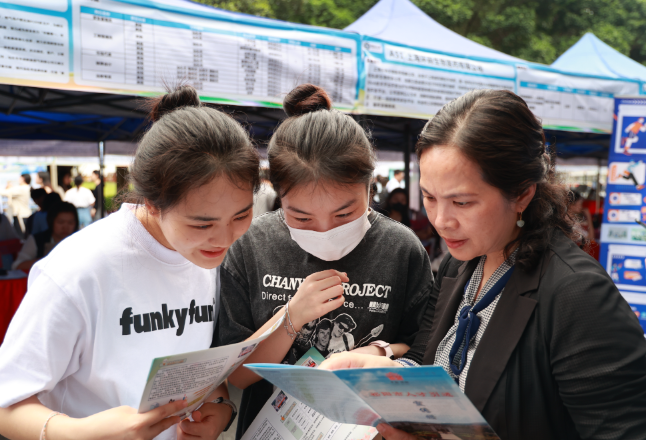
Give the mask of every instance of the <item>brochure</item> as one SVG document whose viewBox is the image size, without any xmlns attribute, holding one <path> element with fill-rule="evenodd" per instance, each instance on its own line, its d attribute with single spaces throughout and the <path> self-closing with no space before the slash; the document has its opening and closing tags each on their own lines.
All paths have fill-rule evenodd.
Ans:
<svg viewBox="0 0 646 440">
<path fill-rule="evenodd" d="M 188 407 L 172 415 L 179 415 L 183 419 L 187 417 L 204 402 L 207 397 L 239 366 L 247 359 L 260 343 L 282 324 L 282 318 L 259 338 L 226 346 L 179 354 L 153 359 L 151 367 L 139 407 L 138 412 L 143 413 L 168 403 L 179 400 L 188 400 Z"/>
<path fill-rule="evenodd" d="M 499 440 L 499 438 L 470 401 L 442 368 L 438 366 L 428 366 L 412 368 L 373 368 L 330 371 L 297 366 L 270 364 L 247 364 L 248 368 L 335 422 L 371 426 L 386 422 L 397 428 L 427 439 L 490 440 Z"/>
<path fill-rule="evenodd" d="M 372 440 L 378 433 L 374 427 L 351 424 L 344 424 L 333 421 L 280 389 L 276 389 L 247 430 L 241 440 Z M 295 365 L 314 368 L 324 361 L 324 358 L 316 348 L 311 347 Z"/>
</svg>

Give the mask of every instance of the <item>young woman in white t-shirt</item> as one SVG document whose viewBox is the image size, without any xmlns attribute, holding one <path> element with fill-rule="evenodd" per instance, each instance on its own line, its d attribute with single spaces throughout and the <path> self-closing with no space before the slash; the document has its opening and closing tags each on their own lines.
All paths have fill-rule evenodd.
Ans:
<svg viewBox="0 0 646 440">
<path fill-rule="evenodd" d="M 154 123 L 139 144 L 130 172 L 133 191 L 119 211 L 66 239 L 32 268 L 27 294 L 9 328 L 0 352 L 0 434 L 18 440 L 52 439 L 215 439 L 230 421 L 232 410 L 228 405 L 207 403 L 193 413 L 193 421 L 168 416 L 187 406 L 181 399 L 139 415 L 137 411 L 152 359 L 210 347 L 219 307 L 219 266 L 230 246 L 248 229 L 252 216 L 253 191 L 259 186 L 259 158 L 245 131 L 230 117 L 214 109 L 201 106 L 196 90 L 185 85 L 157 100 L 150 115 Z M 225 384 L 206 399 L 229 398 Z"/>
</svg>

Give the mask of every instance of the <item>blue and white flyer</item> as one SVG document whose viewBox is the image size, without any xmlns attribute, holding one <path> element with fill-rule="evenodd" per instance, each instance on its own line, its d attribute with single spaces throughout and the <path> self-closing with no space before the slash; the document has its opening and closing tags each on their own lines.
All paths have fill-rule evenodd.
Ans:
<svg viewBox="0 0 646 440">
<path fill-rule="evenodd" d="M 241 440 L 372 440 L 378 433 L 374 427 L 339 423 L 331 420 L 278 387 L 246 431 Z M 311 368 L 316 368 L 325 359 L 316 348 L 311 347 L 295 365 Z"/>
<path fill-rule="evenodd" d="M 385 421 L 395 427 L 427 439 L 480 440 L 494 440 L 499 438 L 462 391 L 441 367 L 431 366 L 412 368 L 382 368 L 350 369 L 331 371 L 295 366 L 271 364 L 248 364 L 246 367 L 333 421 L 341 423 L 374 426 Z"/>
</svg>

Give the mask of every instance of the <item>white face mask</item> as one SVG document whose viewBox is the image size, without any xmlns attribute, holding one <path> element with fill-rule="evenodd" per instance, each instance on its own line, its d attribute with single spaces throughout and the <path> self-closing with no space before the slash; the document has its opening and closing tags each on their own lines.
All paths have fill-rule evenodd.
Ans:
<svg viewBox="0 0 646 440">
<path fill-rule="evenodd" d="M 368 218 L 368 209 L 362 216 L 351 222 L 325 232 L 319 232 L 308 230 L 296 229 L 287 225 L 292 239 L 305 251 L 310 254 L 325 261 L 335 261 L 341 259 L 352 251 L 362 240 L 371 225 Z"/>
</svg>

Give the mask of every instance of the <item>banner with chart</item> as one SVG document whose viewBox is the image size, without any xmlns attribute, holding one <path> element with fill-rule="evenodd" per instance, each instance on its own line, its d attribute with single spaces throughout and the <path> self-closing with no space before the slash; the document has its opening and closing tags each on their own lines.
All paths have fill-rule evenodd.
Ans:
<svg viewBox="0 0 646 440">
<path fill-rule="evenodd" d="M 614 100 L 614 125 L 609 156 L 608 174 L 603 221 L 601 229 L 601 245 L 600 260 L 639 319 L 646 334 L 646 103 L 646 99 L 628 98 Z"/>
<path fill-rule="evenodd" d="M 325 88 L 338 108 L 350 110 L 355 106 L 358 94 L 358 82 L 360 37 L 349 33 L 233 14 L 175 7 L 153 1 L 129 0 L 0 0 L 0 33 L 4 46 L 0 54 L 0 83 L 85 91 L 147 95 L 162 92 L 165 84 L 185 80 L 194 85 L 206 100 L 223 103 L 272 107 L 280 105 L 284 97 L 295 85 L 306 82 L 318 84 Z"/>
<path fill-rule="evenodd" d="M 640 94 L 640 82 L 567 75 L 543 66 L 461 57 L 392 43 L 364 36 L 362 44 L 362 58 L 364 63 L 362 93 L 359 111 L 363 113 L 428 118 L 433 116 L 444 104 L 473 89 L 501 89 L 513 91 L 525 99 L 533 112 L 542 120 L 544 127 L 572 131 L 610 132 L 612 128 L 612 109 L 614 95 Z"/>
<path fill-rule="evenodd" d="M 568 75 L 547 69 L 540 69 L 536 67 L 519 65 L 517 68 L 516 93 L 524 98 L 535 115 L 542 119 L 543 127 L 561 130 L 599 132 L 611 133 L 613 120 L 614 96 L 639 95 L 641 85 L 637 82 L 622 81 L 610 79 L 592 78 Z"/>
<path fill-rule="evenodd" d="M 380 114 L 427 118 L 435 114 L 446 103 L 462 95 L 472 89 L 488 88 L 514 90 L 515 78 L 515 70 L 513 65 L 477 61 L 446 55 L 372 39 L 366 39 L 362 44 L 364 66 L 363 102 L 362 111 L 369 114 Z"/>
</svg>

